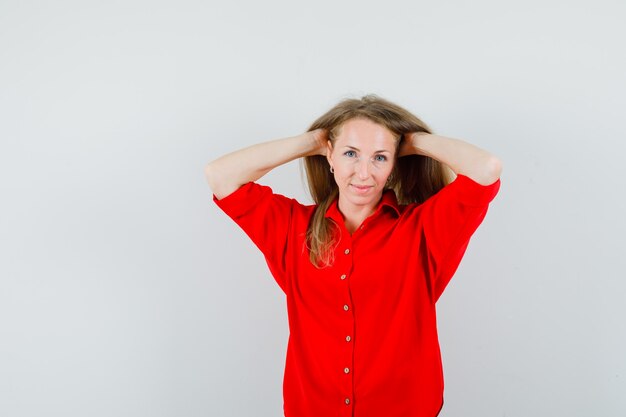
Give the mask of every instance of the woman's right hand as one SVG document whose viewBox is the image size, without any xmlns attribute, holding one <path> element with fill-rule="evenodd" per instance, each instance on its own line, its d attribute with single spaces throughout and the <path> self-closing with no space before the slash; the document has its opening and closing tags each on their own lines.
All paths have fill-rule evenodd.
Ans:
<svg viewBox="0 0 626 417">
<path fill-rule="evenodd" d="M 327 152 L 327 145 L 329 138 L 328 131 L 325 129 L 318 129 L 308 132 L 315 144 L 315 150 L 309 155 L 319 155 L 326 156 Z"/>
</svg>

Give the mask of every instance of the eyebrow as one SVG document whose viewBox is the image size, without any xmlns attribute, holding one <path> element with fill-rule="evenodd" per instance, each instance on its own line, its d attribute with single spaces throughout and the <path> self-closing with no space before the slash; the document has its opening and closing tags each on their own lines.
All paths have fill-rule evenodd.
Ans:
<svg viewBox="0 0 626 417">
<path fill-rule="evenodd" d="M 346 148 L 348 148 L 354 150 L 359 151 L 361 150 L 357 148 L 349 145 L 347 145 L 343 147 Z M 386 150 L 382 149 L 384 150 L 378 150 L 373 153 L 391 153 L 390 151 Z"/>
</svg>

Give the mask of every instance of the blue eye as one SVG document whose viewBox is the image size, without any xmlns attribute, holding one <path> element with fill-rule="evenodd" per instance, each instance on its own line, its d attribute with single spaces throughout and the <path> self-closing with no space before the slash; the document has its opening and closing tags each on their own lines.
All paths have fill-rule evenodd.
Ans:
<svg viewBox="0 0 626 417">
<path fill-rule="evenodd" d="M 375 158 L 376 161 L 379 162 L 383 162 L 387 160 L 387 157 L 383 155 L 376 155 Z"/>
<path fill-rule="evenodd" d="M 346 156 L 351 157 L 356 156 L 356 155 L 355 151 L 351 150 L 344 152 L 345 157 Z"/>
</svg>

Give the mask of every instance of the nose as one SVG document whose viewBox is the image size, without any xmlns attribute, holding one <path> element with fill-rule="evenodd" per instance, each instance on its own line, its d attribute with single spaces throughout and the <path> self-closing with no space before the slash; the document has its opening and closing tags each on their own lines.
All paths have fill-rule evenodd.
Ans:
<svg viewBox="0 0 626 417">
<path fill-rule="evenodd" d="M 369 178 L 370 173 L 369 172 L 370 167 L 369 166 L 369 162 L 367 159 L 363 158 L 356 164 L 356 172 L 359 178 L 359 179 L 364 180 L 368 178 Z"/>
</svg>

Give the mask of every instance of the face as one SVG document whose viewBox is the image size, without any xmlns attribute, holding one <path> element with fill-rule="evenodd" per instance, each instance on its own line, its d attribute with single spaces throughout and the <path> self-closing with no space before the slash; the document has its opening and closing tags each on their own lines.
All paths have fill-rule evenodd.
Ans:
<svg viewBox="0 0 626 417">
<path fill-rule="evenodd" d="M 393 169 L 395 161 L 396 139 L 393 133 L 383 126 L 366 119 L 351 119 L 343 124 L 333 145 L 328 141 L 327 158 L 334 171 L 334 177 L 339 189 L 339 205 L 342 210 L 355 210 L 368 209 L 373 210 L 381 197 L 387 180 Z"/>
</svg>

